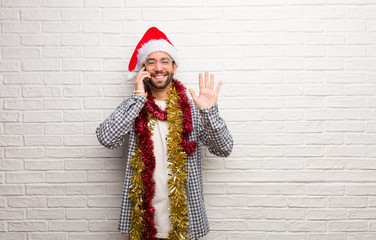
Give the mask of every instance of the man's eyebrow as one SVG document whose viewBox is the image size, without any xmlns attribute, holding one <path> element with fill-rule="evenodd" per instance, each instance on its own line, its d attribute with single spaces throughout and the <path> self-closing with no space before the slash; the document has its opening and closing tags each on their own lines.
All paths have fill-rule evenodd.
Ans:
<svg viewBox="0 0 376 240">
<path fill-rule="evenodd" d="M 172 60 L 168 57 L 164 57 L 159 60 Z M 148 58 L 150 59 L 146 59 L 146 61 L 153 60 L 155 61 L 157 59 L 153 58 Z"/>
</svg>

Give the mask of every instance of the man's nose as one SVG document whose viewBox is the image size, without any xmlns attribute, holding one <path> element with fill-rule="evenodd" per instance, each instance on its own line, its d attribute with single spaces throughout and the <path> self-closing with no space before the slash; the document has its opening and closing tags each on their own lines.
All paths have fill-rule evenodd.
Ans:
<svg viewBox="0 0 376 240">
<path fill-rule="evenodd" d="M 156 70 L 159 71 L 163 69 L 162 64 L 160 61 L 157 61 L 156 64 Z"/>
</svg>

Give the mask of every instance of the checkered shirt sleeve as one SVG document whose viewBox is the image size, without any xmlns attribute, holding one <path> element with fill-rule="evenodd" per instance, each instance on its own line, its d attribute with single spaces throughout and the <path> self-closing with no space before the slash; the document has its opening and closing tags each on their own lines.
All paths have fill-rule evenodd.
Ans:
<svg viewBox="0 0 376 240">
<path fill-rule="evenodd" d="M 100 124 L 96 131 L 96 134 L 99 142 L 104 146 L 110 149 L 116 148 L 122 145 L 124 141 L 124 136 L 130 132 L 134 124 L 134 120 L 138 115 L 144 105 L 147 98 L 134 94 L 130 98 L 123 101 L 117 108 L 104 122 Z"/>
<path fill-rule="evenodd" d="M 203 129 L 200 133 L 199 139 L 204 145 L 208 147 L 209 152 L 217 156 L 224 157 L 229 156 L 232 150 L 233 146 L 233 141 L 232 137 L 227 128 L 224 120 L 219 116 L 218 106 L 217 104 L 209 109 L 200 109 L 201 122 Z"/>
</svg>

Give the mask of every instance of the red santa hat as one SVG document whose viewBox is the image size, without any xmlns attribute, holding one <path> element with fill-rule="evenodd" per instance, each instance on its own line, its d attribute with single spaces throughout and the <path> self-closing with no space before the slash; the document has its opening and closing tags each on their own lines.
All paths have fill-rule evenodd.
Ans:
<svg viewBox="0 0 376 240">
<path fill-rule="evenodd" d="M 151 53 L 155 52 L 160 51 L 168 53 L 178 66 L 178 60 L 177 51 L 173 45 L 169 40 L 165 34 L 155 27 L 150 27 L 146 32 L 136 47 L 132 56 L 129 63 L 128 69 L 129 71 L 128 80 L 134 80 L 138 73 L 141 69 L 147 58 Z"/>
</svg>

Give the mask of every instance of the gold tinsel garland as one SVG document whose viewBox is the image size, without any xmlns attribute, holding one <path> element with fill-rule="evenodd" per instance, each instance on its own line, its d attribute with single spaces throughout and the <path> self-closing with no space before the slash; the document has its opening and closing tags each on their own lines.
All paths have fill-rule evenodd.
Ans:
<svg viewBox="0 0 376 240">
<path fill-rule="evenodd" d="M 179 107 L 179 98 L 176 89 L 172 88 L 169 95 L 169 100 L 166 105 L 167 117 L 169 132 L 167 138 L 167 153 L 169 166 L 168 166 L 172 174 L 168 181 L 168 185 L 170 192 L 170 197 L 171 201 L 170 208 L 170 217 L 172 225 L 172 228 L 169 232 L 169 240 L 176 240 L 187 239 L 188 225 L 188 209 L 187 205 L 186 182 L 187 177 L 186 170 L 186 163 L 187 155 L 181 145 L 183 129 L 182 128 L 183 115 L 182 111 Z"/>
<path fill-rule="evenodd" d="M 142 172 L 144 168 L 144 163 L 142 157 L 141 151 L 139 146 L 140 142 L 136 139 L 137 148 L 133 155 L 131 163 L 130 161 L 130 166 L 133 172 L 133 175 L 131 179 L 131 189 L 129 193 L 129 197 L 131 201 L 131 205 L 133 206 L 133 210 L 131 216 L 132 222 L 132 226 L 129 232 L 129 240 L 138 240 L 143 239 L 144 230 L 143 229 L 143 219 L 145 211 L 142 206 L 142 202 L 144 187 L 142 176 Z M 148 113 L 148 123 L 147 125 L 151 135 L 153 134 L 153 130 L 155 125 L 155 121 L 152 116 Z"/>
<path fill-rule="evenodd" d="M 133 240 L 138 240 L 143 238 L 143 221 L 144 211 L 142 208 L 142 194 L 144 189 L 143 182 L 141 175 L 143 168 L 143 161 L 142 161 L 140 148 L 137 148 L 130 163 L 130 166 L 133 172 L 133 175 L 131 179 L 131 188 L 129 193 L 129 197 L 133 210 L 131 214 L 132 226 L 129 232 L 129 240 L 135 239 Z M 139 145 L 138 140 L 136 145 Z"/>
<path fill-rule="evenodd" d="M 186 163 L 187 155 L 180 143 L 182 142 L 183 127 L 183 113 L 179 106 L 179 96 L 176 89 L 173 85 L 169 91 L 166 105 L 167 117 L 169 132 L 167 138 L 167 152 L 169 167 L 171 171 L 171 176 L 168 181 L 168 185 L 170 192 L 169 196 L 171 200 L 170 209 L 170 219 L 172 224 L 172 228 L 169 232 L 169 239 L 176 240 L 188 239 L 188 212 L 187 199 L 186 182 L 187 178 L 186 169 Z M 143 239 L 144 232 L 143 227 L 144 210 L 142 208 L 142 198 L 144 189 L 144 185 L 141 174 L 144 168 L 144 164 L 141 153 L 139 142 L 137 142 L 137 148 L 132 158 L 130 165 L 133 172 L 131 179 L 132 184 L 130 189 L 129 196 L 133 210 L 131 216 L 132 221 L 129 238 L 131 240 L 138 240 Z M 152 136 L 155 122 L 154 117 L 148 112 L 148 129 Z"/>
</svg>

